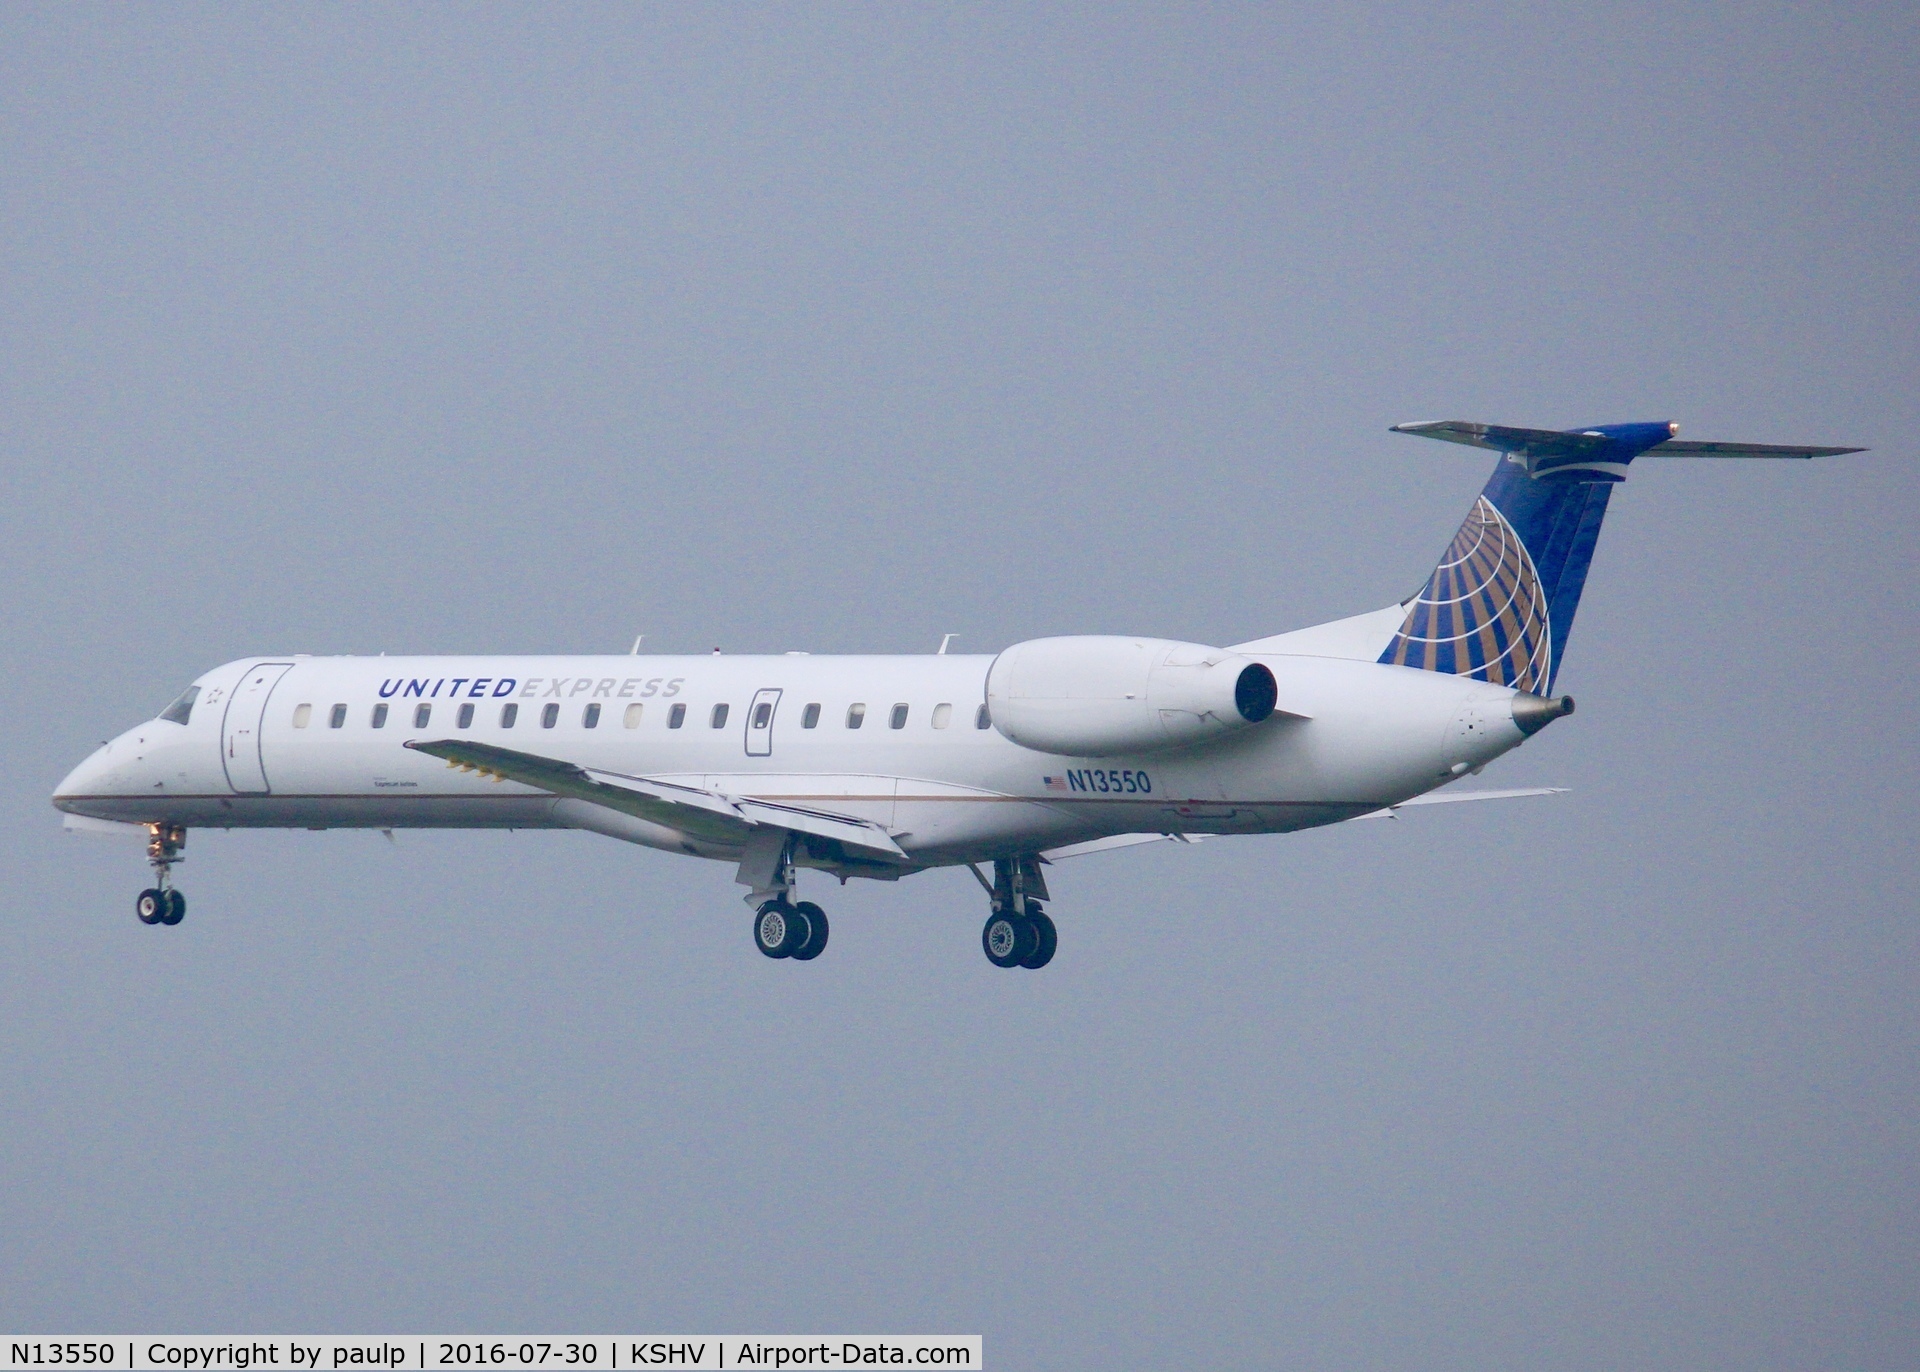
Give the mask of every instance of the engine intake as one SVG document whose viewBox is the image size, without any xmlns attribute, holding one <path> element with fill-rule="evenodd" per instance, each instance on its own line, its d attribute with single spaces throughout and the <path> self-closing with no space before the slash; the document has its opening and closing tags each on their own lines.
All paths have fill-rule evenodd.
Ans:
<svg viewBox="0 0 1920 1372">
<path fill-rule="evenodd" d="M 1266 720 L 1275 712 L 1279 690 L 1272 672 L 1264 665 L 1217 647 L 1168 640 L 1114 636 L 1072 636 L 1032 640 L 1011 646 L 998 656 L 987 674 L 987 698 L 994 727 L 1014 743 L 1048 753 L 1096 757 L 1146 753 L 1221 737 Z"/>
</svg>

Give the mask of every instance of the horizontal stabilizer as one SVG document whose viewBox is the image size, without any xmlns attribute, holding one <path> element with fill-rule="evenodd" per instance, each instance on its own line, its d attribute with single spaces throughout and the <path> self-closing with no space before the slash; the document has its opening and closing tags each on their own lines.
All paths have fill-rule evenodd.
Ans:
<svg viewBox="0 0 1920 1372">
<path fill-rule="evenodd" d="M 1402 423 L 1391 427 L 1390 431 L 1509 453 L 1533 452 L 1543 455 L 1566 456 L 1596 456 L 1605 452 L 1610 444 L 1607 436 L 1599 433 L 1542 430 L 1455 420 Z"/>
<path fill-rule="evenodd" d="M 1857 447 L 1760 444 L 1686 440 L 1673 437 L 1678 425 L 1664 424 L 1611 425 L 1585 430 L 1554 431 L 1453 420 L 1406 423 L 1392 426 L 1391 431 L 1504 452 L 1523 460 L 1535 475 L 1545 475 L 1576 464 L 1581 471 L 1593 470 L 1587 464 L 1630 462 L 1636 456 L 1787 459 L 1807 459 L 1868 451 Z"/>
<path fill-rule="evenodd" d="M 1731 443 L 1672 439 L 1645 451 L 1642 456 L 1663 457 L 1735 458 L 1754 459 L 1808 459 L 1816 457 L 1836 456 L 1868 451 L 1857 447 L 1807 446 Z"/>
</svg>

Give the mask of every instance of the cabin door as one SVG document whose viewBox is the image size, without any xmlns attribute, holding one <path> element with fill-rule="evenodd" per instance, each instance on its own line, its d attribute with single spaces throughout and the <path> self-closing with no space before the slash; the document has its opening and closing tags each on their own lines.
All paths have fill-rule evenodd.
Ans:
<svg viewBox="0 0 1920 1372">
<path fill-rule="evenodd" d="M 275 686 L 293 663 L 258 663 L 249 668 L 229 698 L 224 718 L 223 762 L 231 788 L 239 794 L 267 794 L 270 789 L 264 769 L 261 747 L 261 732 L 267 704 Z"/>
<path fill-rule="evenodd" d="M 774 719 L 782 692 L 777 688 L 764 688 L 756 692 L 746 713 L 745 730 L 745 752 L 749 757 L 771 757 Z"/>
</svg>

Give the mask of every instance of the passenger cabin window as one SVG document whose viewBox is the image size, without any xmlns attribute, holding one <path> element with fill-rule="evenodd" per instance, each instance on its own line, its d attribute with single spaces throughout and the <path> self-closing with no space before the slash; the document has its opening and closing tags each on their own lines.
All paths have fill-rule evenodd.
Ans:
<svg viewBox="0 0 1920 1372">
<path fill-rule="evenodd" d="M 727 721 L 729 710 L 729 705 L 725 703 L 715 704 L 712 710 L 710 720 L 710 726 L 715 729 L 723 728 Z"/>
<path fill-rule="evenodd" d="M 601 714 L 601 706 L 597 703 L 589 703 L 583 708 L 582 721 L 583 727 L 589 729 L 597 728 Z"/>
<path fill-rule="evenodd" d="M 943 730 L 949 727 L 952 713 L 952 705 L 948 703 L 940 703 L 935 706 L 931 719 L 932 727 L 937 730 Z"/>
<path fill-rule="evenodd" d="M 310 702 L 297 705 L 293 713 L 292 722 L 294 728 L 301 729 L 307 728 L 313 711 Z"/>
<path fill-rule="evenodd" d="M 802 719 L 802 728 L 807 729 L 814 729 L 818 724 L 822 706 L 818 703 L 809 703 L 804 709 Z"/>
<path fill-rule="evenodd" d="M 680 729 L 683 725 L 686 713 L 686 707 L 684 703 L 676 703 L 670 708 L 668 723 L 669 729 Z"/>
<path fill-rule="evenodd" d="M 376 703 L 372 710 L 370 723 L 372 728 L 378 729 L 386 727 L 389 710 L 387 702 Z"/>
<path fill-rule="evenodd" d="M 517 703 L 509 703 L 502 706 L 499 723 L 501 728 L 508 730 L 516 726 L 518 708 Z"/>
<path fill-rule="evenodd" d="M 630 729 L 638 728 L 643 714 L 643 705 L 639 703 L 633 703 L 626 706 L 623 719 L 624 727 Z"/>
<path fill-rule="evenodd" d="M 343 727 L 347 719 L 348 707 L 345 703 L 336 703 L 331 709 L 329 719 L 329 727 L 333 729 L 339 729 Z"/>
<path fill-rule="evenodd" d="M 157 717 L 162 720 L 182 725 L 188 724 L 193 706 L 200 691 L 199 687 L 195 685 L 189 687 Z"/>
<path fill-rule="evenodd" d="M 856 703 L 849 706 L 845 725 L 849 729 L 859 729 L 863 726 L 866 710 L 865 703 Z"/>
<path fill-rule="evenodd" d="M 763 730 L 769 727 L 773 707 L 771 703 L 762 701 L 755 708 L 752 720 L 752 727 L 757 730 Z"/>
<path fill-rule="evenodd" d="M 463 702 L 459 707 L 457 714 L 457 727 L 463 730 L 471 727 L 474 715 L 474 705 L 470 702 Z"/>
<path fill-rule="evenodd" d="M 425 729 L 430 722 L 432 708 L 430 704 L 422 703 L 415 708 L 413 724 L 415 729 Z"/>
<path fill-rule="evenodd" d="M 989 708 L 984 702 L 978 708 L 976 713 L 975 724 L 976 729 L 983 730 L 988 729 L 991 725 L 991 720 Z"/>
<path fill-rule="evenodd" d="M 553 729 L 557 723 L 559 708 L 557 703 L 548 703 L 543 707 L 541 717 L 541 727 L 545 729 Z"/>
<path fill-rule="evenodd" d="M 905 703 L 896 703 L 890 712 L 889 727 L 895 730 L 903 729 L 907 723 L 909 712 L 909 706 Z"/>
</svg>

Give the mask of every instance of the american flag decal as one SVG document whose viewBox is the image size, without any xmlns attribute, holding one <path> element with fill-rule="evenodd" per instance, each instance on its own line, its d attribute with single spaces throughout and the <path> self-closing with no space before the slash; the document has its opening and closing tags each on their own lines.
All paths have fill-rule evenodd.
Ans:
<svg viewBox="0 0 1920 1372">
<path fill-rule="evenodd" d="M 1065 777 L 1051 776 L 1044 776 L 1043 781 L 1048 791 L 1066 792 L 1069 788 Z"/>
</svg>

